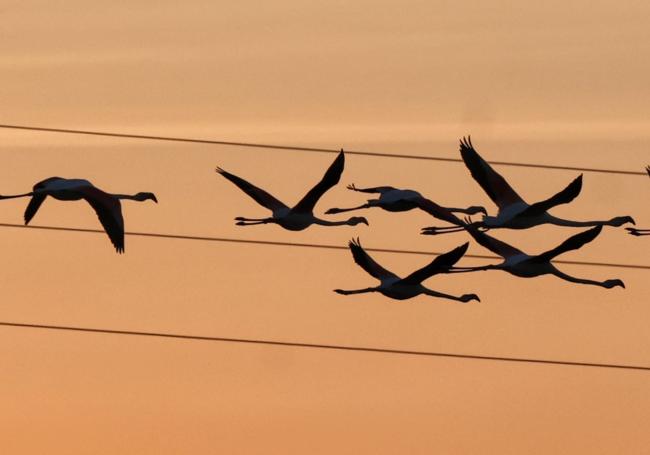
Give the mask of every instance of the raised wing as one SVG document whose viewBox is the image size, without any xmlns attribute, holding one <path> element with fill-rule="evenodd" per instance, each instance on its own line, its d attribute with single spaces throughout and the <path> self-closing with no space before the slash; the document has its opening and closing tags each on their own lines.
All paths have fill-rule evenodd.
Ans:
<svg viewBox="0 0 650 455">
<path fill-rule="evenodd" d="M 602 229 L 602 226 L 598 226 L 575 235 L 565 240 L 562 244 L 555 248 L 539 255 L 532 257 L 531 260 L 537 262 L 547 262 L 559 255 L 569 251 L 579 249 L 584 245 L 594 240 L 600 233 Z"/>
<path fill-rule="evenodd" d="M 28 204 L 24 213 L 24 220 L 26 226 L 29 223 L 40 207 L 47 196 L 46 194 L 34 194 L 31 198 Z"/>
<path fill-rule="evenodd" d="M 434 275 L 445 271 L 452 267 L 466 252 L 470 243 L 468 242 L 444 254 L 438 256 L 428 265 L 412 273 L 400 281 L 405 284 L 417 284 Z"/>
<path fill-rule="evenodd" d="M 380 280 L 380 281 L 389 278 L 398 278 L 395 274 L 385 269 L 372 259 L 366 252 L 361 245 L 359 239 L 352 239 L 349 243 L 349 247 L 352 253 L 355 262 L 372 276 Z"/>
<path fill-rule="evenodd" d="M 119 199 L 96 188 L 91 186 L 79 190 L 83 193 L 84 199 L 88 202 L 95 211 L 104 229 L 118 253 L 124 253 L 124 223 Z"/>
<path fill-rule="evenodd" d="M 288 207 L 280 201 L 265 191 L 257 187 L 243 179 L 222 169 L 217 166 L 216 171 L 227 179 L 233 183 L 258 203 L 268 209 L 274 212 L 280 209 L 286 209 Z"/>
<path fill-rule="evenodd" d="M 582 186 L 582 174 L 572 181 L 565 189 L 548 199 L 531 205 L 519 214 L 519 216 L 531 216 L 540 215 L 550 209 L 558 205 L 569 203 L 580 194 Z"/>
<path fill-rule="evenodd" d="M 496 254 L 504 258 L 506 258 L 518 255 L 525 255 L 525 253 L 518 249 L 506 243 L 488 235 L 480 231 L 477 227 L 470 223 L 465 224 L 465 228 L 479 244 Z"/>
<path fill-rule="evenodd" d="M 343 150 L 342 149 L 338 156 L 330 166 L 319 183 L 310 190 L 295 206 L 292 210 L 299 213 L 312 213 L 314 207 L 323 194 L 338 183 L 344 168 L 345 159 Z"/>
<path fill-rule="evenodd" d="M 470 137 L 461 139 L 460 144 L 460 151 L 463 161 L 473 177 L 497 206 L 501 209 L 510 205 L 517 203 L 526 203 L 514 190 L 501 175 L 494 170 L 474 149 Z"/>
</svg>

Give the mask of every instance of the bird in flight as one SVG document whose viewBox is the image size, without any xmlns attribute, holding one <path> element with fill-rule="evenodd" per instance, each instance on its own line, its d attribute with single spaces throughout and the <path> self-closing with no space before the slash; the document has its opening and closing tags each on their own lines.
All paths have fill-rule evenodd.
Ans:
<svg viewBox="0 0 650 455">
<path fill-rule="evenodd" d="M 353 191 L 378 194 L 381 195 L 376 199 L 369 199 L 366 203 L 356 207 L 348 208 L 331 208 L 324 213 L 329 214 L 333 214 L 367 208 L 377 207 L 390 212 L 399 212 L 408 211 L 417 208 L 421 208 L 436 217 L 450 222 L 449 215 L 450 212 L 463 213 L 469 215 L 480 213 L 487 214 L 485 207 L 474 206 L 467 208 L 456 208 L 439 206 L 429 201 L 428 207 L 435 207 L 435 210 L 427 209 L 426 199 L 417 191 L 406 189 L 400 189 L 389 186 L 384 186 L 368 188 L 357 188 L 353 183 L 346 187 Z"/>
<path fill-rule="evenodd" d="M 335 292 L 345 295 L 374 292 L 378 292 L 389 298 L 400 300 L 408 299 L 421 294 L 464 302 L 468 302 L 472 300 L 481 301 L 476 294 L 466 294 L 459 297 L 431 290 L 425 287 L 420 283 L 435 274 L 445 273 L 466 253 L 469 242 L 435 258 L 431 263 L 402 279 L 393 273 L 385 269 L 372 259 L 362 247 L 358 239 L 349 241 L 349 246 L 355 262 L 368 273 L 381 281 L 379 286 L 355 290 L 348 290 L 336 289 Z"/>
<path fill-rule="evenodd" d="M 569 282 L 600 286 L 609 289 L 618 286 L 625 288 L 624 282 L 619 279 L 612 279 L 600 282 L 592 280 L 573 277 L 557 269 L 551 261 L 556 257 L 566 252 L 578 249 L 595 239 L 601 233 L 602 225 L 574 235 L 555 248 L 538 255 L 531 256 L 514 247 L 479 230 L 470 220 L 466 220 L 465 228 L 478 243 L 504 259 L 503 263 L 476 267 L 455 267 L 448 273 L 455 273 L 497 269 L 506 271 L 518 277 L 529 278 L 547 274 L 551 274 Z"/>
<path fill-rule="evenodd" d="M 495 171 L 476 151 L 469 137 L 460 140 L 460 152 L 463 160 L 473 177 L 498 207 L 498 216 L 484 216 L 482 221 L 473 223 L 476 227 L 485 230 L 496 228 L 525 229 L 543 224 L 551 224 L 560 226 L 579 227 L 601 226 L 606 225 L 618 227 L 626 223 L 634 223 L 633 217 L 627 216 L 619 216 L 609 220 L 595 221 L 576 221 L 559 218 L 547 213 L 550 209 L 556 206 L 569 203 L 580 194 L 582 183 L 582 175 L 573 180 L 566 188 L 548 199 L 532 204 L 525 202 L 500 174 Z M 426 227 L 422 229 L 422 234 L 429 235 L 461 231 L 464 227 Z"/>
<path fill-rule="evenodd" d="M 26 197 L 31 197 L 24 214 L 25 226 L 29 223 L 36 213 L 48 195 L 61 201 L 86 200 L 95 211 L 104 229 L 118 253 L 124 253 L 124 222 L 121 210 L 121 199 L 144 201 L 150 199 L 157 203 L 156 195 L 149 192 L 142 192 L 132 195 L 107 193 L 94 186 L 91 182 L 81 179 L 67 179 L 59 177 L 51 177 L 35 184 L 31 192 L 17 195 L 0 195 L 0 199 L 8 199 Z"/>
<path fill-rule="evenodd" d="M 629 227 L 625 229 L 632 235 L 637 236 L 641 236 L 650 235 L 650 229 L 641 229 L 631 228 Z M 646 166 L 646 170 L 649 176 L 650 176 L 650 166 Z"/>
<path fill-rule="evenodd" d="M 272 212 L 272 216 L 265 218 L 254 218 L 236 217 L 237 225 L 243 226 L 272 223 L 277 224 L 288 230 L 297 231 L 303 230 L 313 224 L 328 226 L 350 225 L 352 226 L 362 223 L 369 225 L 365 217 L 352 217 L 348 220 L 336 221 L 323 220 L 314 216 L 313 211 L 314 207 L 323 194 L 338 183 L 344 168 L 345 155 L 342 149 L 337 157 L 327 170 L 321 181 L 312 188 L 294 207 L 290 208 L 268 193 L 245 180 L 220 168 L 216 168 L 217 172 L 233 183 L 258 203 Z"/>
</svg>

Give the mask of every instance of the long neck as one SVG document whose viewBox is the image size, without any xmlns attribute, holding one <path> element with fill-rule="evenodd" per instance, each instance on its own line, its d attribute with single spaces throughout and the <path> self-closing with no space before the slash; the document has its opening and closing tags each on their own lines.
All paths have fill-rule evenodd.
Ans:
<svg viewBox="0 0 650 455">
<path fill-rule="evenodd" d="M 603 287 L 607 287 L 605 282 L 603 282 L 592 280 L 574 277 L 564 273 L 556 269 L 553 272 L 554 275 L 567 281 L 573 282 L 574 283 L 592 285 Z"/>
<path fill-rule="evenodd" d="M 315 217 L 314 218 L 314 224 L 316 224 L 326 226 L 332 226 L 351 225 L 350 220 L 332 221 L 325 220 Z"/>
<path fill-rule="evenodd" d="M 0 196 L 0 200 L 3 199 L 10 199 L 15 198 L 28 197 L 33 195 L 34 194 L 33 192 L 29 192 L 29 193 L 20 194 L 18 195 L 14 195 Z"/>
<path fill-rule="evenodd" d="M 612 220 L 594 221 L 579 221 L 569 220 L 555 217 L 549 215 L 547 219 L 550 224 L 561 226 L 574 227 L 590 227 L 602 225 L 611 225 Z"/>
<path fill-rule="evenodd" d="M 371 288 L 367 288 L 355 290 L 344 290 L 338 289 L 334 291 L 336 292 L 343 295 L 347 295 L 364 293 L 375 292 L 379 289 L 375 287 L 369 287 Z"/>
<path fill-rule="evenodd" d="M 431 290 L 427 288 L 424 288 L 423 293 L 429 296 L 448 299 L 458 301 L 462 301 L 459 297 Z"/>
<path fill-rule="evenodd" d="M 137 200 L 139 201 L 143 199 L 136 197 L 136 195 L 118 194 L 110 194 L 113 196 L 119 199 L 126 199 L 133 200 Z"/>
</svg>

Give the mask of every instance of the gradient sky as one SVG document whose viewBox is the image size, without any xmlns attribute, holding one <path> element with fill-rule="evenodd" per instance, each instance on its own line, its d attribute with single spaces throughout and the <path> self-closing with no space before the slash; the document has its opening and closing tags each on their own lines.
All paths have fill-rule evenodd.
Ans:
<svg viewBox="0 0 650 455">
<path fill-rule="evenodd" d="M 64 1 L 3 2 L 0 35 L 0 123 L 183 136 L 397 153 L 458 157 L 458 137 L 469 134 L 485 159 L 642 171 L 650 161 L 648 2 L 565 1 L 535 2 L 368 1 L 178 2 Z M 641 453 L 650 445 L 650 381 L 644 372 L 399 356 L 45 331 L 0 327 L 0 439 L 7 453 L 104 454 L 240 453 L 245 454 L 426 454 L 577 454 Z M 499 272 L 436 277 L 426 282 L 431 288 L 455 294 L 478 292 L 483 302 L 464 305 L 423 297 L 399 303 L 378 295 L 338 296 L 331 289 L 365 287 L 375 283 L 345 251 L 126 237 L 126 255 L 116 255 L 105 235 L 2 228 L 1 321 L 34 323 L 492 355 L 650 365 L 648 270 L 561 265 L 567 273 L 600 280 L 621 277 L 628 288 L 608 290 L 566 283 L 552 277 L 524 280 Z M 155 191 L 160 203 L 123 203 L 127 230 L 267 240 L 344 244 L 358 235 L 365 246 L 441 252 L 467 241 L 467 236 L 420 237 L 418 228 L 435 223 L 424 213 L 365 212 L 371 227 L 314 228 L 290 233 L 276 226 L 236 227 L 234 216 L 264 216 L 267 212 L 213 171 L 217 165 L 248 179 L 290 204 L 298 201 L 330 165 L 334 155 L 0 130 L 0 194 L 24 193 L 37 181 L 50 176 L 86 178 L 108 192 Z M 346 190 L 344 185 L 412 187 L 444 205 L 493 205 L 461 164 L 348 156 L 341 183 L 323 197 L 316 210 L 362 203 L 364 196 Z M 602 219 L 631 214 L 640 226 L 650 226 L 648 177 L 586 173 L 581 197 L 553 213 L 578 219 Z M 606 228 L 596 241 L 561 259 L 648 265 L 649 239 L 628 237 L 622 229 Z M 499 171 L 530 201 L 543 199 L 563 188 L 577 172 L 500 167 Z M 96 216 L 86 204 L 46 201 L 32 224 L 98 228 Z M 540 226 L 532 230 L 494 234 L 531 253 L 549 250 L 577 230 Z M 372 256 L 397 274 L 406 274 L 431 260 L 424 256 L 377 253 Z M 1 223 L 21 223 L 25 199 L 2 201 Z M 463 259 L 462 264 L 485 264 L 479 259 Z M 488 253 L 473 243 L 469 253 Z"/>
</svg>

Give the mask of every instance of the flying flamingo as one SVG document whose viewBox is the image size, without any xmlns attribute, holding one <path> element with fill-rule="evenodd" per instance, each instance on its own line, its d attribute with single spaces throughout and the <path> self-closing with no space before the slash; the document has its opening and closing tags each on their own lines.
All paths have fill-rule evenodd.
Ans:
<svg viewBox="0 0 650 455">
<path fill-rule="evenodd" d="M 407 211 L 417 208 L 426 209 L 423 203 L 425 199 L 419 192 L 413 190 L 403 189 L 399 189 L 389 186 L 384 186 L 369 188 L 358 188 L 353 184 L 347 186 L 347 188 L 354 191 L 366 193 L 377 193 L 381 196 L 377 199 L 370 199 L 364 204 L 357 207 L 349 208 L 331 208 L 324 213 L 328 214 L 332 214 L 373 207 L 377 207 L 390 212 L 400 212 Z M 481 212 L 487 215 L 487 212 L 484 207 L 473 206 L 466 209 L 462 208 L 441 207 L 435 204 L 439 208 L 432 213 L 429 211 L 432 215 L 449 222 L 447 213 L 452 212 L 463 213 L 471 215 Z M 446 212 L 443 216 L 439 213 L 442 211 Z"/>
<path fill-rule="evenodd" d="M 531 256 L 508 244 L 486 234 L 479 229 L 467 219 L 466 229 L 478 243 L 504 259 L 503 263 L 476 267 L 453 268 L 449 273 L 460 272 L 466 272 L 497 269 L 504 270 L 518 277 L 529 278 L 547 274 L 551 274 L 570 282 L 600 286 L 608 289 L 618 286 L 625 288 L 623 281 L 616 279 L 612 279 L 601 282 L 592 280 L 573 277 L 557 269 L 551 262 L 555 257 L 568 251 L 575 250 L 592 241 L 600 234 L 603 226 L 598 226 L 570 237 L 557 247 L 538 255 Z"/>
<path fill-rule="evenodd" d="M 629 227 L 625 229 L 627 229 L 631 235 L 638 236 L 650 235 L 650 229 L 643 229 L 629 228 Z M 646 166 L 646 170 L 649 176 L 650 176 L 650 166 Z"/>
<path fill-rule="evenodd" d="M 362 247 L 358 239 L 349 241 L 349 247 L 356 263 L 372 276 L 380 280 L 381 284 L 378 286 L 355 290 L 346 290 L 336 289 L 335 292 L 345 295 L 374 292 L 378 292 L 389 298 L 400 300 L 408 299 L 421 294 L 464 302 L 472 300 L 480 301 L 479 297 L 474 294 L 466 294 L 458 297 L 431 290 L 423 286 L 421 282 L 436 274 L 445 273 L 466 253 L 469 242 L 437 257 L 428 265 L 412 273 L 403 279 L 382 267 L 371 258 Z"/>
<path fill-rule="evenodd" d="M 47 196 L 63 201 L 86 200 L 95 211 L 104 229 L 118 253 L 124 253 L 124 221 L 122 216 L 120 199 L 126 199 L 138 201 L 144 201 L 150 199 L 157 203 L 154 193 L 142 192 L 132 195 L 107 193 L 94 186 L 91 182 L 81 179 L 68 179 L 57 177 L 50 177 L 34 185 L 32 192 L 16 195 L 0 196 L 0 199 L 6 199 L 26 197 L 31 197 L 24 214 L 25 226 L 29 223 L 36 213 Z"/>
<path fill-rule="evenodd" d="M 325 226 L 354 225 L 361 223 L 368 225 L 367 219 L 360 217 L 355 217 L 342 221 L 331 221 L 319 219 L 313 215 L 314 206 L 324 193 L 338 183 L 344 168 L 344 152 L 342 150 L 326 172 L 322 180 L 307 193 L 294 207 L 290 208 L 268 193 L 243 179 L 227 172 L 219 167 L 215 170 L 241 189 L 259 204 L 272 211 L 272 217 L 255 219 L 240 217 L 236 217 L 237 225 L 244 226 L 260 224 L 275 223 L 288 230 L 297 231 L 305 229 L 311 225 L 316 224 Z"/>
<path fill-rule="evenodd" d="M 551 215 L 547 211 L 558 205 L 569 203 L 580 194 L 582 183 L 582 174 L 578 177 L 563 190 L 548 199 L 532 204 L 526 203 L 515 191 L 500 174 L 495 171 L 476 151 L 469 138 L 460 140 L 460 152 L 463 160 L 474 178 L 493 201 L 499 208 L 497 216 L 484 216 L 482 222 L 475 222 L 474 226 L 486 230 L 497 228 L 525 229 L 542 224 L 551 224 L 560 226 L 579 227 L 599 226 L 606 225 L 618 227 L 628 222 L 634 224 L 634 220 L 629 216 L 623 216 L 601 221 L 576 221 L 559 218 Z M 429 235 L 452 232 L 462 231 L 464 227 L 426 227 L 422 229 L 422 234 Z"/>
</svg>

